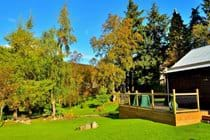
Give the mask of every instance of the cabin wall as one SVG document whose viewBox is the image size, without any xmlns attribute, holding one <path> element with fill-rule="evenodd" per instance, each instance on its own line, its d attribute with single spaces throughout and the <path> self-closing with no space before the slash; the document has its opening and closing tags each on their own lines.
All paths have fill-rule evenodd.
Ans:
<svg viewBox="0 0 210 140">
<path fill-rule="evenodd" d="M 200 99 L 201 109 L 210 109 L 210 68 L 205 68 L 201 69 L 191 70 L 186 71 L 171 73 L 168 74 L 169 90 L 171 94 L 172 90 L 172 89 L 176 89 L 176 91 L 177 93 L 182 92 L 195 92 L 196 88 L 200 89 L 199 90 L 200 95 Z M 183 100 L 191 102 L 192 104 L 197 100 L 193 97 L 188 97 L 188 99 L 181 99 Z"/>
</svg>

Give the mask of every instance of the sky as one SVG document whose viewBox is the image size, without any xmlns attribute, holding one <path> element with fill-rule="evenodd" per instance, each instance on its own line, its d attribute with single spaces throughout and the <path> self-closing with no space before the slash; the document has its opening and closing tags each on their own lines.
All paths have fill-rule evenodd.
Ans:
<svg viewBox="0 0 210 140">
<path fill-rule="evenodd" d="M 128 0 L 1 0 L 0 9 L 0 45 L 7 45 L 7 43 L 4 39 L 4 37 L 15 30 L 17 26 L 20 21 L 24 21 L 28 18 L 30 14 L 33 16 L 34 24 L 33 32 L 37 37 L 41 36 L 42 32 L 46 31 L 53 27 L 58 27 L 57 23 L 60 10 L 65 3 L 67 4 L 69 10 L 71 23 L 74 30 L 73 34 L 77 37 L 77 42 L 71 46 L 71 51 L 77 50 L 79 52 L 83 54 L 83 58 L 81 59 L 80 63 L 88 64 L 89 60 L 94 56 L 93 48 L 92 50 L 90 43 L 90 39 L 94 36 L 99 37 L 102 32 L 102 26 L 105 21 L 110 13 L 118 15 L 122 17 L 124 16 L 124 12 L 127 8 Z M 160 12 L 166 14 L 171 17 L 173 10 L 176 9 L 181 15 L 185 23 L 188 23 L 191 12 L 191 8 L 197 7 L 203 0 L 133 0 L 139 5 L 139 9 L 145 10 L 144 14 L 148 13 L 148 12 L 151 7 L 152 3 L 157 3 Z"/>
</svg>

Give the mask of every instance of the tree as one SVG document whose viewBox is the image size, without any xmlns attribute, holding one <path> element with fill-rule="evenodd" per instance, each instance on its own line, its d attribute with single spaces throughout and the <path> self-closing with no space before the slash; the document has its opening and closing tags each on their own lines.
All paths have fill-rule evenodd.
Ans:
<svg viewBox="0 0 210 140">
<path fill-rule="evenodd" d="M 118 86 L 120 86 L 120 85 L 125 79 L 125 72 L 117 66 L 111 63 L 107 63 L 102 60 L 102 62 L 101 60 L 97 66 L 98 72 L 96 76 L 96 80 L 98 84 L 99 88 L 99 89 L 103 87 L 106 87 L 108 89 L 108 93 L 113 93 Z"/>
<path fill-rule="evenodd" d="M 130 69 L 134 67 L 134 63 L 133 56 L 136 52 L 136 50 L 138 46 L 138 42 L 142 40 L 142 35 L 138 32 L 134 33 L 133 28 L 133 20 L 129 18 L 122 19 L 115 15 L 109 15 L 109 16 L 104 25 L 103 26 L 103 31 L 104 31 L 100 38 L 98 40 L 95 36 L 91 39 L 91 43 L 94 49 L 97 53 L 98 54 L 95 56 L 100 56 L 104 58 L 102 62 L 107 64 L 107 66 L 108 66 L 112 64 L 116 66 L 112 68 L 119 68 L 123 71 L 130 71 Z M 114 87 L 113 84 L 112 87 Z"/>
<path fill-rule="evenodd" d="M 35 46 L 37 42 L 33 36 L 33 34 L 24 27 L 20 26 L 19 25 L 16 31 L 11 33 L 5 37 L 6 40 L 13 49 L 16 53 L 17 52 L 21 53 L 22 56 L 26 56 L 27 55 L 27 51 L 31 50 L 33 46 L 34 47 Z"/>
<path fill-rule="evenodd" d="M 3 111 L 4 107 L 8 104 L 8 101 L 12 94 L 13 95 L 16 91 L 16 89 L 17 87 L 12 78 L 13 71 L 11 67 L 9 66 L 7 66 L 3 65 L 5 66 L 0 66 L 0 122 L 2 119 Z"/>
<path fill-rule="evenodd" d="M 142 17 L 142 15 L 144 11 L 144 10 L 139 11 L 138 9 L 138 5 L 134 3 L 134 2 L 133 0 L 129 0 L 128 6 L 127 7 L 127 11 L 125 12 L 126 18 L 132 19 L 133 20 L 132 22 L 133 26 L 132 24 L 133 28 L 133 32 L 140 32 L 138 31 L 142 30 L 142 23 L 144 19 L 144 17 Z"/>
<path fill-rule="evenodd" d="M 67 55 L 70 53 L 70 45 L 75 42 L 76 42 L 76 38 L 72 33 L 73 29 L 72 29 L 70 20 L 69 19 L 69 15 L 67 5 L 64 5 L 60 12 L 60 16 L 59 17 L 58 22 L 60 25 L 60 27 L 58 31 L 57 32 L 58 40 L 58 44 L 61 50 L 60 50 L 62 53 L 62 48 L 65 47 L 65 51 Z"/>
<path fill-rule="evenodd" d="M 169 40 L 169 46 L 167 50 L 167 58 L 165 62 L 166 67 L 167 66 L 171 66 L 172 65 L 183 56 L 184 56 L 189 49 L 187 45 L 186 47 L 186 37 L 187 39 L 186 30 L 186 26 L 184 24 L 180 14 L 175 10 L 174 10 L 170 25 L 168 38 Z"/>
<path fill-rule="evenodd" d="M 117 66 L 123 70 L 127 70 L 127 71 L 132 67 L 134 66 L 133 61 L 133 55 L 138 45 L 136 40 L 141 40 L 142 36 L 138 33 L 137 32 L 133 34 L 132 29 L 132 19 L 126 19 L 122 20 L 117 16 L 113 15 L 109 15 L 109 17 L 105 23 L 103 27 L 104 32 L 98 40 L 95 36 L 91 39 L 91 43 L 94 49 L 97 53 L 97 56 L 102 56 L 106 57 L 107 61 L 108 62 L 112 63 Z"/>
<path fill-rule="evenodd" d="M 48 78 L 53 81 L 54 85 L 53 89 L 51 90 L 50 91 L 51 96 L 52 112 L 52 116 L 55 117 L 56 115 L 56 102 L 60 100 L 60 99 L 65 93 L 66 89 L 65 84 L 66 79 L 70 77 L 69 76 L 65 77 L 65 64 L 63 59 L 70 54 L 70 45 L 75 42 L 76 42 L 76 38 L 72 33 L 73 30 L 68 16 L 69 16 L 67 7 L 68 6 L 64 5 L 60 12 L 60 15 L 58 19 L 58 24 L 59 22 L 60 28 L 57 30 L 48 30 L 50 31 L 44 33 L 43 36 L 42 42 L 44 42 L 44 45 L 50 53 L 49 56 L 50 63 L 49 68 L 48 68 L 50 72 L 48 76 L 50 76 Z M 55 31 L 57 34 L 58 41 L 55 41 Z M 65 54 L 63 51 L 63 47 L 65 47 Z M 56 98 L 60 98 L 57 101 Z"/>
<path fill-rule="evenodd" d="M 204 17 L 201 17 L 199 13 L 199 7 L 195 7 L 197 8 L 192 8 L 191 19 L 189 26 L 189 27 L 188 31 L 189 29 L 190 43 L 190 49 L 192 48 L 196 48 L 201 47 L 207 44 L 207 42 L 205 38 L 205 34 L 206 35 L 202 30 L 204 30 L 201 28 L 205 27 L 206 22 L 205 21 Z M 198 34 L 202 36 L 199 37 Z M 204 33 L 203 35 L 200 33 Z M 202 26 L 204 27 L 201 27 Z"/>
<path fill-rule="evenodd" d="M 26 23 L 25 27 L 26 25 L 26 29 L 31 30 L 33 27 L 33 19 L 32 15 L 30 15 L 28 21 L 27 19 Z"/>
<path fill-rule="evenodd" d="M 53 84 L 53 86 L 51 90 L 49 90 L 50 96 L 49 95 L 50 99 L 52 108 L 52 116 L 55 117 L 56 115 L 56 97 L 58 97 L 60 93 L 61 95 L 62 93 L 62 84 L 64 79 L 63 78 L 63 74 L 62 72 L 64 64 L 63 63 L 63 57 L 60 53 L 60 49 L 58 45 L 57 46 L 57 41 L 55 40 L 56 36 L 56 30 L 52 29 L 51 29 L 48 31 L 43 33 L 43 35 L 41 39 L 41 44 L 44 49 L 45 55 L 45 57 L 48 61 L 47 68 L 48 72 L 46 76 L 46 79 L 51 80 Z"/>
<path fill-rule="evenodd" d="M 201 18 L 200 16 L 193 16 L 194 17 L 196 17 L 194 19 L 197 19 L 199 22 L 198 22 L 195 24 L 191 25 L 191 31 L 192 43 L 194 46 L 195 47 L 200 47 L 204 46 L 208 44 L 210 44 L 210 29 L 209 31 L 210 25 L 210 4 L 209 0 L 203 0 L 202 7 L 203 12 L 205 13 L 206 17 L 202 17 L 202 23 L 201 21 L 196 18 L 197 17 L 200 17 L 201 20 Z M 199 14 L 198 7 L 197 9 L 193 9 L 192 13 L 192 16 L 193 14 L 194 13 L 198 13 L 194 15 L 198 15 Z M 194 22 L 193 18 L 192 18 L 191 22 L 191 24 L 193 20 Z"/>
<path fill-rule="evenodd" d="M 202 9 L 206 15 L 208 21 L 210 21 L 210 1 L 208 0 L 203 0 L 202 7 Z"/>
<path fill-rule="evenodd" d="M 194 26 L 198 24 L 204 24 L 204 18 L 200 16 L 199 10 L 199 6 L 195 8 L 192 8 L 191 16 L 191 20 L 189 24 L 190 24 L 189 27 L 191 31 L 193 27 Z"/>
<path fill-rule="evenodd" d="M 153 88 L 159 84 L 160 69 L 164 59 L 165 49 L 166 51 L 167 43 L 166 32 L 168 28 L 168 22 L 169 24 L 168 18 L 165 14 L 161 14 L 159 13 L 157 5 L 154 3 L 151 8 L 148 14 L 147 19 L 148 22 L 144 28 L 144 40 L 141 45 L 135 58 L 134 58 L 136 62 L 135 73 L 135 85 L 141 89 L 142 90 L 147 90 Z"/>
</svg>

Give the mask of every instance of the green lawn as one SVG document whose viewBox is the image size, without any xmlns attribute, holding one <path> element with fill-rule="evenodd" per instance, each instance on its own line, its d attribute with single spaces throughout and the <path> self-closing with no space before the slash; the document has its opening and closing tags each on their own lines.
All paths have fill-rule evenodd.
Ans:
<svg viewBox="0 0 210 140">
<path fill-rule="evenodd" d="M 189 126 L 176 127 L 168 125 L 145 120 L 139 119 L 114 119 L 106 117 L 98 117 L 100 116 L 91 117 L 83 116 L 86 115 L 106 114 L 109 112 L 116 113 L 117 105 L 112 103 L 108 103 L 104 105 L 104 109 L 100 112 L 95 109 L 97 108 L 89 108 L 87 107 L 81 108 L 78 106 L 66 111 L 75 114 L 78 118 L 70 120 L 48 121 L 40 120 L 33 120 L 32 124 L 28 125 L 24 124 L 7 124 L 3 127 L 0 128 L 0 140 L 148 140 L 152 139 L 159 140 L 165 139 L 166 140 L 206 140 L 210 139 L 210 125 L 203 123 L 198 124 Z M 78 126 L 95 121 L 99 124 L 99 128 L 92 130 L 81 131 L 75 130 Z"/>
<path fill-rule="evenodd" d="M 19 124 L 7 125 L 4 127 L 0 128 L 0 140 L 61 140 L 129 140 L 163 139 L 170 140 L 168 139 L 187 140 L 198 140 L 202 139 L 205 140 L 210 139 L 210 125 L 202 123 L 195 125 L 180 127 L 176 127 L 163 124 L 140 119 L 114 119 L 103 117 L 83 117 L 72 120 L 52 121 L 43 121 L 39 120 L 35 121 L 30 125 Z M 92 121 L 96 121 L 100 125 L 98 129 L 92 130 L 80 131 L 74 130 L 80 125 Z"/>
</svg>

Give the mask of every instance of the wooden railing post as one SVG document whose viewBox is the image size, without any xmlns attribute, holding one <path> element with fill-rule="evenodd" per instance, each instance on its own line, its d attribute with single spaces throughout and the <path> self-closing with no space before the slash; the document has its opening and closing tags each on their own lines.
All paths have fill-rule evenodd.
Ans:
<svg viewBox="0 0 210 140">
<path fill-rule="evenodd" d="M 136 92 L 136 101 L 138 107 L 139 105 L 139 97 L 138 99 L 139 95 L 138 97 L 138 91 L 136 90 L 135 94 Z"/>
<path fill-rule="evenodd" d="M 128 95 L 129 103 L 129 107 L 131 105 L 130 98 L 130 91 L 128 91 Z"/>
<path fill-rule="evenodd" d="M 196 89 L 196 91 L 197 97 L 196 95 L 197 99 L 197 107 L 198 111 L 200 111 L 200 107 L 199 96 L 199 89 Z"/>
<path fill-rule="evenodd" d="M 176 114 L 176 92 L 174 88 L 173 90 L 173 109 L 175 116 Z"/>
<path fill-rule="evenodd" d="M 152 108 L 153 110 L 155 105 L 154 104 L 154 90 L 151 90 L 152 98 Z"/>
</svg>

